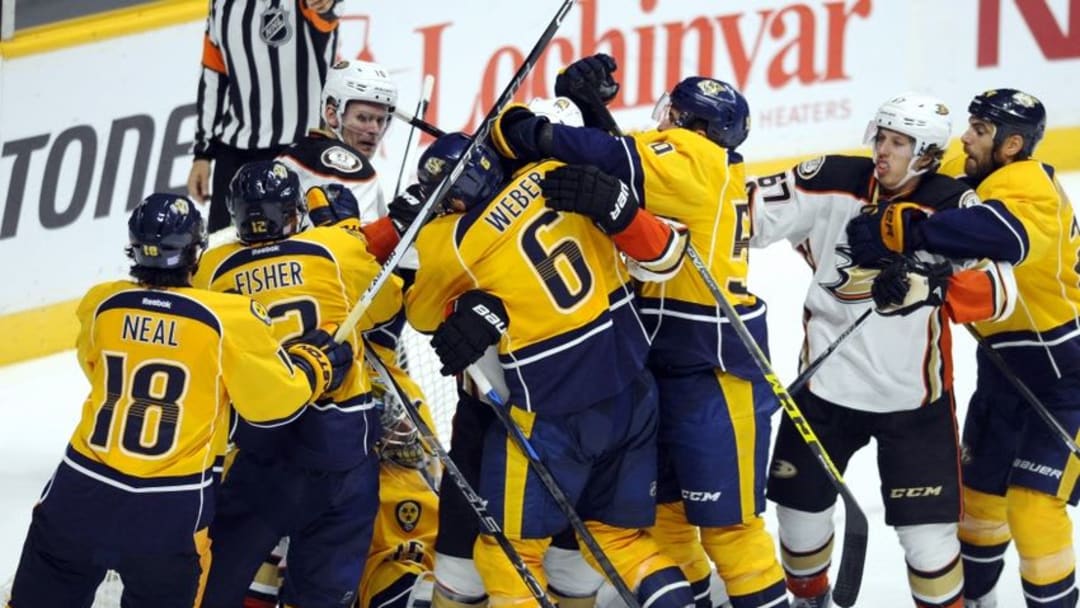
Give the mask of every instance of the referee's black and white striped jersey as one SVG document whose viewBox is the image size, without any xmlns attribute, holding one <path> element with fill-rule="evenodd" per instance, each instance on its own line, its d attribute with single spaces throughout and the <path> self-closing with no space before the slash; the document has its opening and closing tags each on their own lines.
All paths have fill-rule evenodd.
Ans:
<svg viewBox="0 0 1080 608">
<path fill-rule="evenodd" d="M 298 141 L 311 128 L 318 127 L 321 90 L 336 51 L 339 1 L 329 13 L 318 14 L 307 8 L 305 0 L 211 0 L 203 48 L 201 76 L 198 91 L 198 119 L 194 152 L 198 158 L 212 156 L 214 145 L 224 144 L 242 149 L 263 149 Z"/>
</svg>

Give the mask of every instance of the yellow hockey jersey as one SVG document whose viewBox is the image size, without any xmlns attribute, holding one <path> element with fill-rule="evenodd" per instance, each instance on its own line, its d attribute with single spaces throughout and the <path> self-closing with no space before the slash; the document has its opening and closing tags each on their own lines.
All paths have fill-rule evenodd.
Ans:
<svg viewBox="0 0 1080 608">
<path fill-rule="evenodd" d="M 635 158 L 640 165 L 640 198 L 645 207 L 658 216 L 673 219 L 687 226 L 691 244 L 707 264 L 710 271 L 762 347 L 767 345 L 764 306 L 747 288 L 751 226 L 744 165 L 740 156 L 717 145 L 701 135 L 685 129 L 674 128 L 634 134 Z M 654 369 L 683 370 L 704 367 L 719 367 L 743 377 L 757 375 L 757 368 L 721 312 L 713 295 L 694 266 L 686 264 L 673 279 L 660 283 L 646 283 L 641 286 L 642 312 L 654 337 L 651 361 Z"/>
<path fill-rule="evenodd" d="M 560 213 L 546 208 L 539 184 L 545 172 L 560 164 L 552 160 L 522 167 L 487 205 L 477 205 L 466 213 L 441 216 L 422 228 L 416 243 L 420 265 L 413 287 L 406 293 L 407 320 L 420 332 L 433 332 L 443 320 L 456 298 L 466 291 L 480 289 L 501 299 L 507 310 L 510 326 L 497 348 L 512 403 L 527 410 L 552 414 L 581 410 L 622 390 L 641 372 L 649 343 L 634 305 L 635 298 L 627 269 L 612 241 L 584 215 Z"/>
<path fill-rule="evenodd" d="M 240 293 L 252 297 L 266 308 L 278 339 L 285 343 L 317 328 L 342 322 L 379 269 L 359 233 L 339 227 L 314 228 L 282 240 L 248 246 L 234 242 L 208 251 L 204 256 L 194 284 L 216 291 Z M 390 319 L 401 306 L 400 280 L 392 276 L 377 295 L 350 337 L 358 362 L 349 372 L 339 388 L 317 403 L 284 433 L 260 432 L 241 422 L 235 438 L 241 449 L 291 452 L 293 459 L 315 468 L 336 469 L 351 467 L 369 451 L 376 436 L 360 413 L 373 407 L 370 391 L 370 377 L 362 363 L 364 346 L 358 334 Z"/>
<path fill-rule="evenodd" d="M 1021 299 L 1012 314 L 1002 320 L 976 323 L 975 327 L 1009 363 L 1011 368 L 1023 377 L 1034 378 L 1056 377 L 1080 371 L 1080 228 L 1073 207 L 1049 165 L 1030 159 L 1011 163 L 994 171 L 978 185 L 976 192 L 983 201 L 998 200 L 1024 225 L 1029 249 L 1025 259 L 1015 266 L 1015 276 Z"/>
<path fill-rule="evenodd" d="M 157 502 L 159 512 L 173 514 L 194 503 L 199 513 L 190 513 L 193 531 L 206 524 L 211 511 L 215 468 L 226 451 L 230 401 L 243 416 L 258 423 L 273 424 L 293 417 L 312 396 L 306 375 L 296 370 L 269 330 L 270 321 L 262 307 L 249 298 L 188 288 L 149 289 L 127 280 L 107 283 L 91 288 L 76 310 L 81 326 L 77 341 L 78 360 L 92 387 L 63 461 L 66 466 L 91 479 L 138 496 L 176 497 L 173 507 Z M 107 513 L 101 517 L 122 518 L 120 513 Z M 190 500 L 191 493 L 203 493 L 204 497 Z M 73 505 L 76 510 L 91 506 Z"/>
</svg>

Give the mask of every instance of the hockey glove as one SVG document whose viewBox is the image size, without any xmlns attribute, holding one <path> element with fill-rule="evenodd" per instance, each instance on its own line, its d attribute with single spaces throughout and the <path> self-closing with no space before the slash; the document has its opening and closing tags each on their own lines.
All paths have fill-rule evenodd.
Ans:
<svg viewBox="0 0 1080 608">
<path fill-rule="evenodd" d="M 314 330 L 303 335 L 298 340 L 287 345 L 286 350 L 293 362 L 307 375 L 312 388 L 312 402 L 340 387 L 354 362 L 355 356 L 351 344 L 347 341 L 340 343 L 334 342 L 333 335 L 337 330 L 337 324 L 331 324 L 323 328 Z"/>
<path fill-rule="evenodd" d="M 610 118 L 604 107 L 618 94 L 620 84 L 611 76 L 617 69 L 617 65 L 613 57 L 605 54 L 598 54 L 580 59 L 566 68 L 557 75 L 555 83 L 555 95 L 569 98 L 581 109 L 586 125 L 610 130 Z"/>
<path fill-rule="evenodd" d="M 879 313 L 886 316 L 897 315 L 906 315 L 923 306 L 942 306 L 945 301 L 945 296 L 952 270 L 949 262 L 927 263 L 904 256 L 896 256 L 878 275 L 872 284 L 871 293 Z"/>
<path fill-rule="evenodd" d="M 461 295 L 455 303 L 455 309 L 437 329 L 432 338 L 431 343 L 442 364 L 440 373 L 447 376 L 459 373 L 480 359 L 487 347 L 496 344 L 507 330 L 509 321 L 505 307 L 499 298 L 479 290 L 471 290 Z"/>
<path fill-rule="evenodd" d="M 863 213 L 851 220 L 847 227 L 848 242 L 851 248 L 852 258 L 857 265 L 869 268 L 879 268 L 889 263 L 889 259 L 893 254 L 910 252 L 919 249 L 922 243 L 917 234 L 917 224 L 928 217 L 928 209 L 915 203 L 903 202 L 883 205 L 865 207 Z"/>
<path fill-rule="evenodd" d="M 522 104 L 511 104 L 495 120 L 491 134 L 492 145 L 500 155 L 506 158 L 527 161 L 534 161 L 551 155 L 552 128 L 547 118 L 536 115 Z"/>
<path fill-rule="evenodd" d="M 619 179 L 609 175 L 590 165 L 565 165 L 548 172 L 540 183 L 548 208 L 582 214 L 591 218 L 602 231 L 609 235 L 615 235 L 626 229 L 638 211 L 638 202 L 628 187 Z"/>
<path fill-rule="evenodd" d="M 388 214 L 395 228 L 399 235 L 403 234 L 415 220 L 418 216 L 426 197 L 425 193 L 419 183 L 408 187 L 391 202 L 388 207 Z M 429 215 L 429 219 L 435 217 L 434 213 Z"/>
<path fill-rule="evenodd" d="M 352 191 L 340 184 L 329 183 L 324 185 L 310 188 L 306 194 L 306 200 L 309 218 L 314 226 L 325 226 L 334 225 L 346 220 L 359 220 L 359 204 Z"/>
</svg>

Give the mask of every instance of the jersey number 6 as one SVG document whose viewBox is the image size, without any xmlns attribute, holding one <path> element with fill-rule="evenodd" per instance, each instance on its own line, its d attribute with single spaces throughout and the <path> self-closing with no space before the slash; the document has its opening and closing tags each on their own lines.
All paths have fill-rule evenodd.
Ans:
<svg viewBox="0 0 1080 608">
<path fill-rule="evenodd" d="M 521 232 L 520 241 L 521 247 L 557 307 L 565 311 L 573 308 L 578 304 L 591 292 L 593 279 L 579 244 L 572 238 L 566 237 L 560 240 L 550 249 L 545 248 L 540 239 L 539 232 L 561 220 L 558 212 L 548 211 L 539 215 Z"/>
</svg>

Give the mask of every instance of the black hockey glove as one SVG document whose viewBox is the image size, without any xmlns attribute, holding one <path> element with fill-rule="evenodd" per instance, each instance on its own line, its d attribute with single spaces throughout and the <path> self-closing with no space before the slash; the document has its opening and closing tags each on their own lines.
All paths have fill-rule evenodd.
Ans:
<svg viewBox="0 0 1080 608">
<path fill-rule="evenodd" d="M 355 354 L 349 341 L 338 343 L 334 341 L 333 335 L 337 330 L 337 324 L 330 324 L 321 328 L 308 332 L 295 341 L 288 344 L 286 348 L 291 360 L 307 375 L 313 388 L 312 401 L 340 387 L 355 360 Z"/>
<path fill-rule="evenodd" d="M 546 117 L 538 116 L 522 104 L 511 104 L 496 119 L 491 132 L 491 142 L 498 153 L 505 158 L 526 161 L 534 161 L 551 155 L 552 126 Z"/>
<path fill-rule="evenodd" d="M 487 347 L 497 343 L 507 330 L 509 321 L 505 307 L 499 298 L 479 290 L 471 290 L 461 295 L 456 301 L 454 311 L 437 329 L 432 338 L 431 343 L 442 364 L 440 373 L 447 376 L 459 373 L 481 358 Z"/>
<path fill-rule="evenodd" d="M 310 188 L 306 194 L 306 199 L 309 217 L 313 225 L 318 226 L 334 225 L 344 220 L 351 219 L 359 220 L 359 204 L 351 190 L 340 184 L 330 183 Z"/>
<path fill-rule="evenodd" d="M 540 183 L 548 208 L 582 214 L 591 218 L 602 231 L 609 235 L 618 234 L 627 228 L 638 210 L 638 202 L 628 187 L 619 179 L 609 175 L 590 165 L 565 165 L 548 172 Z"/>
<path fill-rule="evenodd" d="M 945 301 L 945 296 L 952 271 L 951 265 L 947 262 L 931 263 L 919 261 L 906 256 L 895 256 L 893 260 L 882 269 L 872 284 L 871 293 L 879 313 L 886 316 L 897 315 L 906 315 L 923 306 L 942 306 Z"/>
<path fill-rule="evenodd" d="M 880 268 L 889 263 L 892 256 L 917 250 L 921 247 L 922 242 L 918 235 L 917 224 L 928 217 L 927 209 L 915 203 L 902 202 L 882 205 L 865 207 L 862 213 L 851 220 L 847 227 L 848 242 L 851 248 L 852 258 L 857 265 L 868 268 Z"/>
<path fill-rule="evenodd" d="M 426 195 L 419 183 L 408 187 L 391 202 L 388 207 L 388 214 L 395 228 L 399 235 L 403 234 L 418 216 L 424 202 Z M 429 215 L 429 219 L 435 217 L 434 213 Z"/>
<path fill-rule="evenodd" d="M 554 88 L 556 95 L 570 98 L 580 108 L 586 126 L 611 130 L 610 116 L 604 108 L 618 93 L 620 86 L 612 75 L 617 69 L 617 64 L 613 57 L 605 54 L 598 54 L 580 59 L 571 64 L 557 75 Z"/>
</svg>

